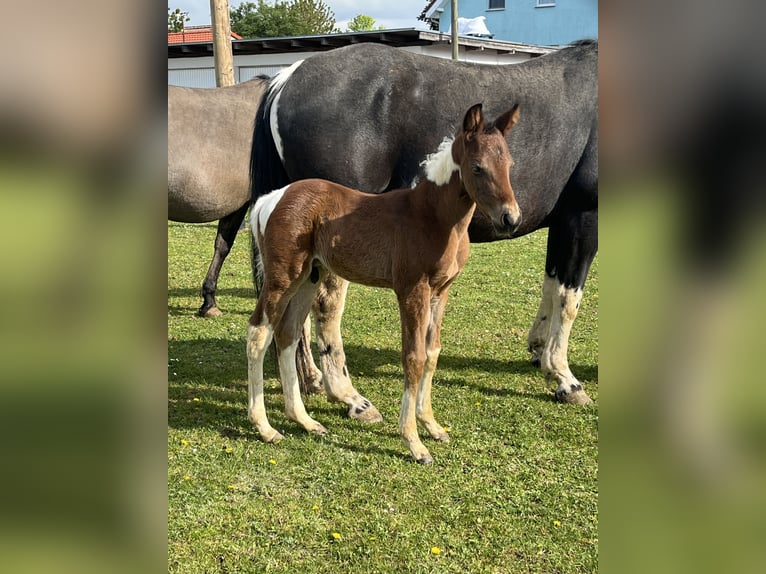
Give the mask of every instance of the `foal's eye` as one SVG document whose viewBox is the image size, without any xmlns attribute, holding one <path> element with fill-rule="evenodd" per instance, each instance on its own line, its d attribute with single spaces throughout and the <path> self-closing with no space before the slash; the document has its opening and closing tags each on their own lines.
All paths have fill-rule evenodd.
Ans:
<svg viewBox="0 0 766 574">
<path fill-rule="evenodd" d="M 479 166 L 477 165 L 473 165 L 472 168 L 472 173 L 477 176 L 482 174 L 483 173 L 483 169 Z"/>
</svg>

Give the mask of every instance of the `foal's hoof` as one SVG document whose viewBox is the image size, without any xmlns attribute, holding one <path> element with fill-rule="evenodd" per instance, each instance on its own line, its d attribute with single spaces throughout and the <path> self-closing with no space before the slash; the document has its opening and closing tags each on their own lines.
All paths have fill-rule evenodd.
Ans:
<svg viewBox="0 0 766 574">
<path fill-rule="evenodd" d="M 568 392 L 560 389 L 556 391 L 556 398 L 559 402 L 578 405 L 587 405 L 593 402 L 587 394 L 580 388 Z"/>
<path fill-rule="evenodd" d="M 209 318 L 215 318 L 220 317 L 223 313 L 216 307 L 214 306 L 207 309 L 200 309 L 198 313 L 200 317 Z"/>
<path fill-rule="evenodd" d="M 540 357 L 532 357 L 531 360 L 531 364 L 536 368 L 540 368 L 541 366 L 541 362 Z"/>
<path fill-rule="evenodd" d="M 383 422 L 383 417 L 377 409 L 369 400 L 365 399 L 359 406 L 350 405 L 347 414 L 349 418 L 357 420 L 361 422 L 370 424 Z"/>
<path fill-rule="evenodd" d="M 282 434 L 275 430 L 273 435 L 271 435 L 268 439 L 267 437 L 263 437 L 264 442 L 272 444 L 276 444 L 280 442 L 285 438 Z"/>
<path fill-rule="evenodd" d="M 325 436 L 328 432 L 326 428 L 322 425 L 318 424 L 311 429 L 307 429 L 309 433 L 319 436 Z"/>
<path fill-rule="evenodd" d="M 427 465 L 433 463 L 433 459 L 430 455 L 426 455 L 424 456 L 416 459 L 417 463 L 423 465 Z"/>
</svg>

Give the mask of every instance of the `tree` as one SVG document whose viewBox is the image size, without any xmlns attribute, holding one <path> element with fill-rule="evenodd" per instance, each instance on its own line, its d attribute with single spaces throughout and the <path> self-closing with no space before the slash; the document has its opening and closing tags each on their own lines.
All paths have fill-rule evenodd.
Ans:
<svg viewBox="0 0 766 574">
<path fill-rule="evenodd" d="M 360 14 L 354 17 L 347 25 L 348 31 L 354 32 L 369 31 L 377 29 L 380 30 L 385 28 L 382 26 L 376 26 L 376 22 L 371 16 Z"/>
<path fill-rule="evenodd" d="M 231 23 L 232 30 L 245 38 L 274 37 L 333 33 L 335 27 L 335 15 L 322 0 L 289 0 L 281 2 L 276 0 L 272 4 L 264 0 L 258 0 L 257 4 L 252 2 L 244 2 L 230 11 Z"/>
<path fill-rule="evenodd" d="M 172 11 L 168 6 L 168 32 L 179 32 L 183 31 L 185 23 L 189 21 L 190 19 L 187 12 L 182 11 L 177 8 Z"/>
</svg>

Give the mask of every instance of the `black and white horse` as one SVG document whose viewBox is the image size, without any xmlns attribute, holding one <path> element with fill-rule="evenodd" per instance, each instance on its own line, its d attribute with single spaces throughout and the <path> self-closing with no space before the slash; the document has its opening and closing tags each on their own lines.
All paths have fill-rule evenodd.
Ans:
<svg viewBox="0 0 766 574">
<path fill-rule="evenodd" d="M 252 151 L 253 200 L 290 182 L 307 178 L 322 178 L 375 194 L 413 185 L 421 175 L 421 162 L 443 137 L 455 132 L 454 122 L 469 105 L 480 100 L 487 115 L 496 116 L 516 102 L 525 112 L 507 143 L 518 166 L 510 176 L 523 219 L 513 231 L 496 227 L 477 213 L 470 227 L 471 241 L 482 242 L 518 237 L 547 226 L 549 232 L 542 300 L 527 339 L 533 362 L 558 384 L 555 397 L 562 402 L 581 404 L 592 402 L 569 368 L 567 354 L 569 335 L 582 298 L 586 276 L 597 250 L 598 126 L 597 41 L 583 41 L 545 56 L 516 65 L 490 66 L 432 58 L 374 44 L 361 44 L 333 50 L 294 64 L 274 78 L 259 108 Z M 314 308 L 319 340 L 325 344 L 319 351 L 334 368 L 324 369 L 323 378 L 328 397 L 347 403 L 351 417 L 369 421 L 381 418 L 375 407 L 353 388 L 345 364 L 340 328 L 346 284 L 332 275 L 327 279 Z"/>
</svg>

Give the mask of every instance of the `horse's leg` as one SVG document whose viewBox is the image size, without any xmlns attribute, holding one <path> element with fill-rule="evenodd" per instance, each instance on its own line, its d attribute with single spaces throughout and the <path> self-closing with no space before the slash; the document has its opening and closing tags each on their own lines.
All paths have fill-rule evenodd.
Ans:
<svg viewBox="0 0 766 574">
<path fill-rule="evenodd" d="M 428 450 L 421 441 L 418 434 L 416 413 L 418 388 L 425 375 L 426 353 L 426 335 L 429 327 L 430 311 L 429 301 L 430 287 L 426 284 L 420 283 L 403 293 L 397 293 L 399 304 L 402 329 L 402 360 L 404 372 L 404 387 L 399 420 L 400 435 L 409 448 L 414 459 L 421 464 L 430 464 L 433 460 Z"/>
<path fill-rule="evenodd" d="M 285 411 L 286 417 L 299 423 L 310 433 L 323 435 L 327 432 L 324 426 L 310 417 L 306 410 L 300 394 L 300 388 L 296 366 L 296 354 L 299 340 L 303 333 L 304 324 L 313 300 L 316 287 L 311 281 L 305 280 L 291 298 L 275 334 L 279 353 L 278 358 L 280 374 L 285 401 Z"/>
<path fill-rule="evenodd" d="M 531 361 L 536 367 L 540 367 L 542 355 L 550 334 L 551 318 L 553 310 L 553 299 L 557 289 L 558 283 L 555 277 L 551 277 L 546 274 L 543 280 L 541 301 L 533 324 L 528 334 L 528 351 L 532 354 Z"/>
<path fill-rule="evenodd" d="M 552 224 L 549 231 L 546 271 L 547 277 L 556 277 L 556 285 L 551 294 L 550 334 L 541 355 L 541 366 L 546 376 L 558 383 L 556 397 L 559 401 L 576 404 L 587 404 L 592 402 L 569 368 L 567 355 L 570 332 L 580 306 L 586 277 L 597 248 L 597 214 L 595 210 L 565 214 Z"/>
<path fill-rule="evenodd" d="M 437 363 L 441 348 L 440 334 L 443 315 L 447 300 L 447 291 L 445 290 L 440 295 L 431 297 L 430 316 L 426 337 L 426 359 L 423 373 L 418 385 L 416 409 L 417 420 L 421 422 L 432 437 L 441 442 L 449 442 L 449 435 L 445 430 L 435 419 L 432 411 L 431 396 L 432 379 Z"/>
<path fill-rule="evenodd" d="M 345 303 L 348 282 L 333 274 L 328 274 L 321 283 L 314 302 L 313 310 L 316 323 L 317 339 L 322 374 L 326 393 L 328 400 L 343 402 L 348 406 L 348 416 L 363 422 L 374 423 L 382 421 L 382 416 L 374 405 L 354 388 L 348 372 L 341 334 L 340 325 Z"/>
<path fill-rule="evenodd" d="M 263 364 L 265 355 L 272 339 L 273 329 L 260 302 L 250 320 L 247 331 L 247 342 L 246 347 L 248 362 L 248 417 L 251 423 L 255 426 L 264 441 L 275 443 L 283 439 L 283 435 L 271 427 L 266 415 L 264 399 Z M 264 300 L 268 293 L 264 292 L 260 300 Z"/>
<path fill-rule="evenodd" d="M 209 317 L 216 317 L 222 315 L 217 306 L 216 297 L 217 283 L 220 271 L 225 259 L 230 251 L 250 203 L 246 204 L 233 213 L 221 219 L 218 224 L 214 250 L 214 255 L 201 288 L 201 295 L 204 301 L 198 312 L 198 316 Z"/>
</svg>

